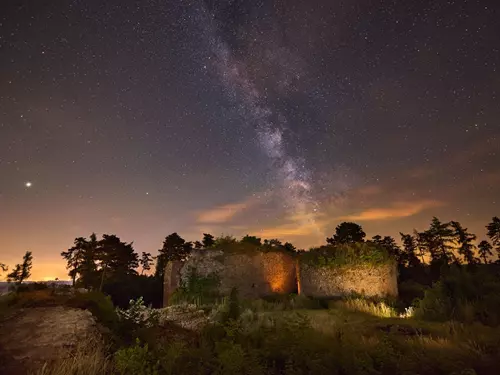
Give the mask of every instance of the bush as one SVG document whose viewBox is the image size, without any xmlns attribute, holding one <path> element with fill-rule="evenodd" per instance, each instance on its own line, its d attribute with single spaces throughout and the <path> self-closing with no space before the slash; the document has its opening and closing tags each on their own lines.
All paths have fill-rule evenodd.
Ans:
<svg viewBox="0 0 500 375">
<path fill-rule="evenodd" d="M 148 308 L 145 306 L 142 297 L 136 300 L 130 300 L 128 309 L 124 310 L 119 308 L 116 308 L 119 320 L 129 325 L 138 325 L 150 328 L 158 325 L 160 316 L 159 317 L 159 312 Z"/>
<path fill-rule="evenodd" d="M 114 332 L 118 332 L 120 324 L 119 319 L 110 297 L 96 291 L 92 291 L 87 293 L 77 293 L 67 302 L 68 306 L 83 309 L 89 310 L 100 323 Z"/>
<path fill-rule="evenodd" d="M 115 367 L 120 374 L 147 375 L 158 375 L 160 368 L 159 361 L 149 349 L 147 344 L 141 345 L 140 341 L 137 339 L 135 345 L 131 347 L 121 349 L 116 352 L 114 357 L 115 363 Z"/>
<path fill-rule="evenodd" d="M 423 319 L 440 321 L 451 320 L 466 322 L 480 321 L 484 324 L 494 326 L 500 324 L 500 280 L 493 275 L 487 272 L 472 272 L 459 267 L 452 267 L 449 273 L 444 276 L 429 289 L 425 291 L 424 297 L 416 302 L 415 316 Z"/>
<path fill-rule="evenodd" d="M 376 244 L 375 243 L 359 243 L 336 245 L 335 246 L 329 245 L 311 249 L 307 252 L 301 253 L 299 259 L 302 263 L 314 266 L 326 266 L 337 267 L 347 265 L 377 265 L 396 262 L 385 248 Z"/>
</svg>

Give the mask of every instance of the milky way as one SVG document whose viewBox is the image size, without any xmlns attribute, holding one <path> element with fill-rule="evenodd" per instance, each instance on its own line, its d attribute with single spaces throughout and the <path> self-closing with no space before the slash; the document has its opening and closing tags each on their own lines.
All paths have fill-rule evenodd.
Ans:
<svg viewBox="0 0 500 375">
<path fill-rule="evenodd" d="M 213 56 L 213 66 L 217 71 L 224 86 L 226 93 L 231 97 L 244 121 L 255 129 L 257 141 L 262 149 L 270 159 L 272 167 L 279 183 L 277 187 L 278 193 L 283 199 L 283 206 L 290 214 L 299 219 L 300 224 L 315 225 L 315 217 L 318 209 L 318 205 L 313 196 L 313 189 L 311 183 L 311 174 L 306 165 L 305 161 L 291 155 L 287 152 L 285 134 L 287 130 L 287 119 L 267 102 L 265 94 L 257 86 L 248 72 L 245 62 L 235 58 L 227 44 L 217 32 L 217 28 L 214 21 L 206 10 L 202 9 L 198 18 L 206 28 L 205 37 Z M 281 88 L 290 84 L 286 80 L 279 80 L 275 83 Z M 276 60 L 279 56 L 270 56 L 271 60 Z M 268 56 L 273 51 L 266 51 Z"/>
<path fill-rule="evenodd" d="M 156 253 L 166 235 L 176 232 L 188 241 L 198 241 L 205 230 L 213 234 L 252 235 L 289 241 L 301 249 L 323 244 L 342 220 L 353 220 L 361 224 L 368 235 L 393 235 L 426 229 L 432 216 L 460 222 L 483 240 L 487 221 L 499 214 L 500 154 L 499 150 L 500 30 L 498 0 L 465 1 L 405 0 L 394 1 L 214 0 L 151 1 L 124 0 L 90 1 L 17 1 L 0 1 L 0 263 L 17 264 L 26 250 L 34 250 L 37 277 L 67 277 L 60 252 L 71 246 L 75 237 L 106 233 L 115 234 L 141 251 Z"/>
</svg>

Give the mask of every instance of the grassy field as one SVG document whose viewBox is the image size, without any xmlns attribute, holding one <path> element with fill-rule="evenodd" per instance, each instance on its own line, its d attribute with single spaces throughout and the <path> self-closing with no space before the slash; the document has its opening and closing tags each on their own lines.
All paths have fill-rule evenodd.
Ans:
<svg viewBox="0 0 500 375">
<path fill-rule="evenodd" d="M 214 306 L 190 306 L 185 309 L 203 310 L 212 321 L 199 331 L 184 330 L 164 319 L 155 320 L 154 325 L 121 321 L 106 298 L 97 294 L 59 299 L 37 291 L 36 297 L 27 295 L 10 298 L 8 310 L 12 311 L 19 307 L 55 306 L 62 303 L 71 307 L 90 308 L 100 323 L 110 329 L 115 339 L 107 345 L 74 352 L 71 358 L 46 364 L 32 373 L 37 375 L 120 374 L 154 375 L 159 374 L 414 374 L 497 374 L 500 361 L 500 329 L 476 323 L 466 324 L 455 322 L 428 322 L 411 317 L 411 311 L 404 314 L 381 302 L 373 302 L 361 299 L 350 299 L 324 303 L 296 298 L 284 301 L 243 301 L 227 299 Z"/>
</svg>

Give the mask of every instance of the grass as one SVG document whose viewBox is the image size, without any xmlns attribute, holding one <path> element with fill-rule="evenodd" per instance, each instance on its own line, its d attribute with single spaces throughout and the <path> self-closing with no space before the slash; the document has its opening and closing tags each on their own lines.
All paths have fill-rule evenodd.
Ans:
<svg viewBox="0 0 500 375">
<path fill-rule="evenodd" d="M 81 348 L 78 348 L 74 354 L 69 358 L 65 358 L 52 363 L 45 363 L 40 370 L 32 373 L 29 375 L 96 375 L 112 373 L 113 371 L 113 364 L 110 358 L 105 355 L 100 347 L 101 346 L 93 346 L 93 349 L 89 350 Z"/>
<path fill-rule="evenodd" d="M 352 298 L 327 302 L 294 295 L 249 301 L 242 301 L 234 294 L 220 305 L 211 307 L 221 310 L 220 320 L 206 326 L 201 332 L 194 333 L 188 344 L 185 337 L 168 334 L 157 335 L 148 340 L 138 340 L 123 342 L 108 355 L 97 350 L 88 352 L 78 351 L 71 359 L 46 365 L 35 375 L 104 374 L 237 374 L 260 375 L 283 374 L 287 375 L 308 374 L 408 374 L 428 374 L 432 375 L 451 374 L 496 374 L 500 356 L 500 326 L 489 327 L 476 321 L 471 323 L 427 321 L 408 316 L 404 318 L 387 302 Z M 100 315 L 99 321 L 106 322 L 113 314 L 108 300 L 90 294 L 85 298 L 79 295 L 77 306 L 92 308 L 94 314 Z M 37 297 L 38 304 L 54 303 L 51 295 L 44 301 L 39 294 L 19 296 L 14 303 L 22 306 L 33 305 L 28 298 Z M 160 333 L 164 327 L 155 327 Z M 110 324 L 110 329 L 117 329 Z"/>
</svg>

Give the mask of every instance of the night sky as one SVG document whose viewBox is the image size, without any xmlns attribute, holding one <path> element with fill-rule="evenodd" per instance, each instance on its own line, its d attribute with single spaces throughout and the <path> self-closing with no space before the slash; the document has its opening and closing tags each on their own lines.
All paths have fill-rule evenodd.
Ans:
<svg viewBox="0 0 500 375">
<path fill-rule="evenodd" d="M 341 221 L 350 220 L 361 224 L 369 236 L 377 234 L 399 237 L 398 233 L 427 228 L 432 216 L 458 221 L 478 235 L 478 240 L 485 239 L 485 226 L 500 210 L 500 4 L 496 1 L 464 1 L 286 0 L 132 1 L 128 0 L 18 1 L 1 1 L 0 13 L 0 261 L 14 266 L 28 249 L 35 254 L 32 280 L 66 276 L 60 252 L 70 247 L 76 236 L 116 234 L 124 241 L 134 241 L 135 250 L 156 253 L 166 235 L 176 231 L 187 240 L 199 240 L 203 232 L 240 236 L 246 233 L 287 240 L 304 249 L 323 243 Z"/>
</svg>

